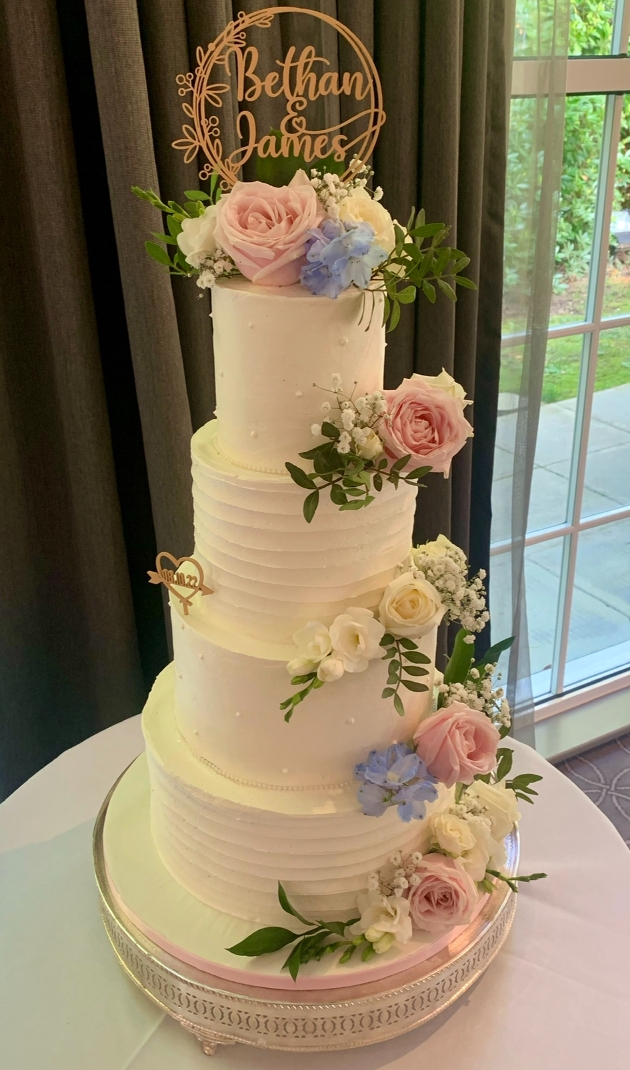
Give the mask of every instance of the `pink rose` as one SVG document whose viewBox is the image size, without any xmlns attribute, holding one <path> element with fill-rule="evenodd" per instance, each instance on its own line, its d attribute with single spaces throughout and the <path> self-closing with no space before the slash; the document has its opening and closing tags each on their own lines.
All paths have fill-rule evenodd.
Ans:
<svg viewBox="0 0 630 1070">
<path fill-rule="evenodd" d="M 428 377 L 415 374 L 409 379 L 405 379 L 395 391 L 385 391 L 389 415 L 381 422 L 379 433 L 385 442 L 387 452 L 395 457 L 411 455 L 408 468 L 429 465 L 435 471 L 448 476 L 452 457 L 459 452 L 473 432 L 473 428 L 464 416 L 465 401 L 435 382 L 438 377 Z"/>
<path fill-rule="evenodd" d="M 255 283 L 267 286 L 282 286 L 294 284 L 299 280 L 301 269 L 305 262 L 306 240 L 309 230 L 317 226 L 326 214 L 304 172 L 297 172 L 289 186 L 275 187 L 262 182 L 237 182 L 229 194 L 221 198 L 218 205 L 215 240 L 232 258 L 243 275 Z"/>
<path fill-rule="evenodd" d="M 492 771 L 496 764 L 496 753 L 500 738 L 499 732 L 484 713 L 470 708 L 457 700 L 421 722 L 414 736 L 417 754 L 424 762 L 429 772 L 449 788 L 457 782 L 471 784 L 477 774 L 483 775 Z"/>
<path fill-rule="evenodd" d="M 446 929 L 469 922 L 479 898 L 475 883 L 458 860 L 435 853 L 424 856 L 414 871 L 420 879 L 419 883 L 410 887 L 407 896 L 409 902 L 411 919 L 415 927 L 432 932 Z"/>
</svg>

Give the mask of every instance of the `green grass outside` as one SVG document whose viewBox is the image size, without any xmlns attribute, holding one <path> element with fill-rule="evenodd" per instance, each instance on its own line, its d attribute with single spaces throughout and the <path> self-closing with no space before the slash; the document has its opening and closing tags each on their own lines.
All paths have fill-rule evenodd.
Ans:
<svg viewBox="0 0 630 1070">
<path fill-rule="evenodd" d="M 551 403 L 577 397 L 582 359 L 583 335 L 550 339 L 547 348 L 542 397 L 543 403 Z M 601 331 L 595 386 L 596 391 L 630 383 L 630 326 Z M 565 292 L 554 296 L 551 321 L 555 324 L 577 322 L 584 318 L 587 279 L 572 280 Z M 612 316 L 630 313 L 630 273 L 611 271 L 607 282 L 604 306 L 604 315 Z M 500 390 L 507 393 L 519 393 L 522 363 L 522 346 L 503 350 Z"/>
</svg>

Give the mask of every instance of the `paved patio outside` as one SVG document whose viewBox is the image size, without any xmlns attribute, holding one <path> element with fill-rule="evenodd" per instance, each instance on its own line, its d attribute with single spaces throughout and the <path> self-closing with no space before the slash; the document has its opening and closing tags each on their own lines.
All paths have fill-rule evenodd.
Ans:
<svg viewBox="0 0 630 1070">
<path fill-rule="evenodd" d="M 573 601 L 568 656 L 568 682 L 574 683 L 630 663 L 630 519 L 600 526 L 580 534 Z M 583 517 L 630 505 L 630 383 L 594 393 L 582 513 Z M 530 532 L 563 523 L 566 519 L 576 403 L 573 399 L 545 405 L 541 410 L 530 510 Z M 527 595 L 532 673 L 542 672 L 550 666 L 553 649 L 563 541 L 559 538 L 527 548 L 526 560 Z M 516 417 L 513 413 L 499 417 L 493 493 L 493 542 L 510 538 L 513 440 Z M 492 594 L 493 634 L 497 639 L 510 631 L 510 566 L 508 554 L 494 557 Z M 500 410 L 511 410 L 514 400 L 509 394 L 500 396 Z"/>
</svg>

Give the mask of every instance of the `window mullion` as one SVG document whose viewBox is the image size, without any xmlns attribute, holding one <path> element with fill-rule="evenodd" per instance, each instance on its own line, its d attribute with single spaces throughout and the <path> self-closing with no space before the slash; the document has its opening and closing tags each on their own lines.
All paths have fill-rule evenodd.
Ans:
<svg viewBox="0 0 630 1070">
<path fill-rule="evenodd" d="M 594 322 L 594 328 L 584 342 L 583 361 L 576 407 L 575 427 L 569 487 L 568 506 L 569 523 L 573 529 L 564 544 L 559 596 L 560 613 L 558 613 L 552 673 L 552 694 L 560 694 L 563 689 L 579 537 L 577 531 L 581 516 L 590 422 L 596 372 L 608 253 L 610 226 L 615 187 L 617 156 L 623 108 L 623 96 L 608 97 L 607 103 L 601 159 L 602 163 L 596 211 L 593 252 L 587 307 L 587 318 Z"/>
</svg>

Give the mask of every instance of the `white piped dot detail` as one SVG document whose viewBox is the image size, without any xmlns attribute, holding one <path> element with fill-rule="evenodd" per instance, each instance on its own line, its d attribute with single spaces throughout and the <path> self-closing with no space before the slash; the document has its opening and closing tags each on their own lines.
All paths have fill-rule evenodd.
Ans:
<svg viewBox="0 0 630 1070">
<path fill-rule="evenodd" d="M 182 674 L 181 672 L 177 672 L 176 675 L 178 679 L 182 679 Z"/>
<path fill-rule="evenodd" d="M 205 660 L 205 655 L 202 653 L 201 652 L 198 656 L 201 661 Z"/>
<path fill-rule="evenodd" d="M 282 773 L 284 774 L 288 774 L 289 773 L 289 769 L 285 767 L 285 768 L 282 769 Z"/>
<path fill-rule="evenodd" d="M 240 718 L 241 716 L 241 712 L 239 711 L 235 711 L 235 716 L 236 718 Z"/>
<path fill-rule="evenodd" d="M 349 717 L 346 722 L 346 723 L 350 725 L 355 723 L 355 718 L 353 717 Z"/>
<path fill-rule="evenodd" d="M 250 329 L 254 329 L 255 325 L 253 322 L 251 322 L 248 324 L 248 328 Z"/>
<path fill-rule="evenodd" d="M 252 430 L 250 433 L 250 437 L 255 438 L 259 437 L 258 436 L 258 432 L 256 430 Z"/>
<path fill-rule="evenodd" d="M 295 397 L 299 398 L 303 396 L 303 392 L 301 390 L 297 390 L 295 393 Z"/>
<path fill-rule="evenodd" d="M 342 346 L 346 346 L 348 341 L 347 337 L 341 337 L 339 340 L 339 345 Z"/>
</svg>

